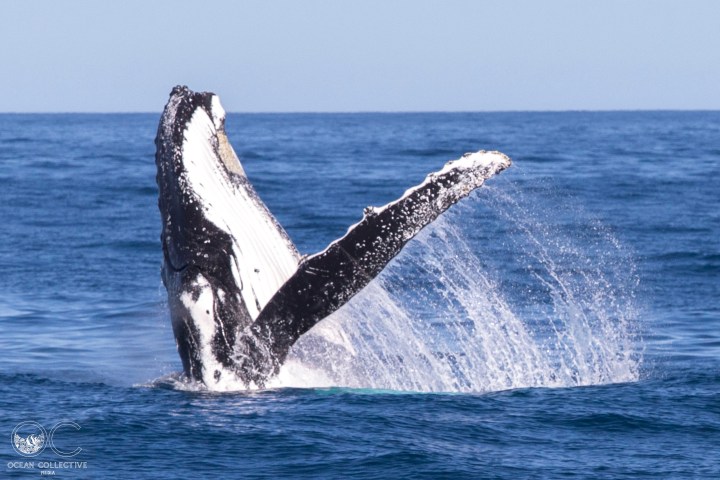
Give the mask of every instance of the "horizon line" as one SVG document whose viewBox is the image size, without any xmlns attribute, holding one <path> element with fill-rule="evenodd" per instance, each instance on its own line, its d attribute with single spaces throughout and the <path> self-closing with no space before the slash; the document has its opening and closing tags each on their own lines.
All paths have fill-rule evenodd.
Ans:
<svg viewBox="0 0 720 480">
<path fill-rule="evenodd" d="M 475 113 L 605 113 L 664 112 L 720 112 L 720 108 L 633 108 L 621 109 L 533 109 L 479 110 L 324 110 L 310 111 L 300 110 L 278 111 L 226 111 L 227 114 L 254 115 L 301 115 L 324 114 L 336 115 L 349 114 L 448 114 Z M 149 111 L 0 111 L 0 115 L 127 115 L 150 114 L 162 114 L 162 110 L 158 111 Z"/>
</svg>

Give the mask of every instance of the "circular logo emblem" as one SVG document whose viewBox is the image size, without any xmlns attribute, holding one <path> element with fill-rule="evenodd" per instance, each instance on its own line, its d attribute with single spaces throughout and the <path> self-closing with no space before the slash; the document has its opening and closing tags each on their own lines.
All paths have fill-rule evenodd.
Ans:
<svg viewBox="0 0 720 480">
<path fill-rule="evenodd" d="M 11 439 L 12 445 L 16 452 L 24 456 L 31 457 L 35 456 L 42 452 L 46 445 L 47 433 L 43 426 L 36 422 L 32 421 L 27 421 L 19 423 L 12 432 Z"/>
</svg>

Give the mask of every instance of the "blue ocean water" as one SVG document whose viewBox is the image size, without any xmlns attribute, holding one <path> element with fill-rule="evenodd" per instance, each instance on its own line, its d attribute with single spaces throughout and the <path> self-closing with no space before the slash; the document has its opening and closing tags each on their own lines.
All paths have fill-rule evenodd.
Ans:
<svg viewBox="0 0 720 480">
<path fill-rule="evenodd" d="M 0 115 L 0 428 L 1 477 L 26 478 L 50 471 L 61 478 L 272 478 L 284 476 L 307 478 L 720 478 L 720 112 L 569 112 L 563 113 L 295 114 L 228 115 L 227 132 L 253 184 L 304 254 L 318 251 L 358 220 L 365 205 L 384 205 L 463 152 L 495 148 L 513 157 L 514 165 L 446 214 L 412 243 L 368 289 L 330 321 L 328 338 L 341 337 L 342 341 L 309 341 L 297 347 L 291 368 L 275 388 L 257 392 L 212 393 L 177 382 L 179 366 L 159 272 L 161 260 L 153 143 L 159 115 Z M 19 423 L 35 421 L 49 432 L 60 422 L 74 422 L 80 429 L 64 424 L 36 457 L 25 457 L 14 450 L 11 436 Z"/>
</svg>

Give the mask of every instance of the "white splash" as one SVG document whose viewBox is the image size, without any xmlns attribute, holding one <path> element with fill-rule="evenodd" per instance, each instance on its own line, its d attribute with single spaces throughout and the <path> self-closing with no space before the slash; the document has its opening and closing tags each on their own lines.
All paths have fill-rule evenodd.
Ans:
<svg viewBox="0 0 720 480">
<path fill-rule="evenodd" d="M 521 201 L 519 191 L 510 196 L 490 189 L 442 217 L 418 236 L 382 275 L 346 305 L 299 340 L 271 387 L 319 387 L 336 386 L 417 391 L 480 392 L 529 387 L 562 387 L 637 381 L 641 362 L 633 293 L 637 285 L 632 261 L 609 232 L 598 225 L 581 239 L 560 231 L 530 207 L 536 199 Z M 475 227 L 486 237 L 471 239 Z"/>
</svg>

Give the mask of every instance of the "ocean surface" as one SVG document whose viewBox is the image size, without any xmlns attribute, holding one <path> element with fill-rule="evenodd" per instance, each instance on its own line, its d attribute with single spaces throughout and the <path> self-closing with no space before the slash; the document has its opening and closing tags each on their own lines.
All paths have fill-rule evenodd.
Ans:
<svg viewBox="0 0 720 480">
<path fill-rule="evenodd" d="M 447 212 L 417 237 L 368 288 L 296 344 L 288 363 L 266 391 L 212 393 L 182 379 L 160 275 L 161 257 L 153 142 L 160 113 L 124 115 L 0 115 L 0 478 L 117 478 L 720 478 L 720 112 L 419 113 L 415 114 L 229 114 L 227 132 L 255 188 L 304 254 L 319 251 L 361 218 L 363 207 L 383 205 L 463 153 L 482 149 L 503 151 L 515 164 Z M 27 457 L 18 450 L 15 434 L 34 442 Z"/>
</svg>

